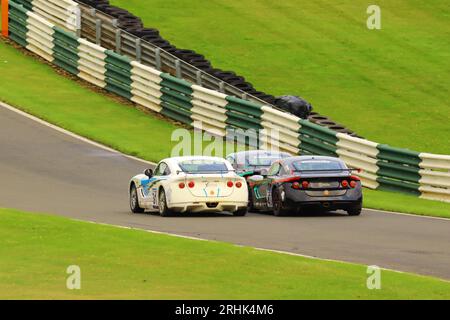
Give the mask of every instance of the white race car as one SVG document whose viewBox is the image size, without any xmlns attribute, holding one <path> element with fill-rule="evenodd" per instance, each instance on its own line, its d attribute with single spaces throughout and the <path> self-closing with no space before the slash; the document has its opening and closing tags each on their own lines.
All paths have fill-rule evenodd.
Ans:
<svg viewBox="0 0 450 320">
<path fill-rule="evenodd" d="M 142 174 L 133 177 L 129 186 L 131 211 L 135 213 L 150 212 L 159 212 L 161 216 L 169 216 L 174 213 L 199 212 L 230 212 L 237 216 L 246 216 L 248 205 L 248 189 L 245 179 L 237 175 L 230 163 L 224 159 L 213 157 L 194 156 L 188 157 L 169 158 L 161 161 L 154 170 L 148 169 Z"/>
</svg>

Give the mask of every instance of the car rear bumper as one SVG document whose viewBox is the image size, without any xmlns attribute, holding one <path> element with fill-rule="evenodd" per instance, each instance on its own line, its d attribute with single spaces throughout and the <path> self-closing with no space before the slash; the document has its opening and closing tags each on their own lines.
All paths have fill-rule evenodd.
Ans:
<svg viewBox="0 0 450 320">
<path fill-rule="evenodd" d="M 170 205 L 170 209 L 176 212 L 183 213 L 198 213 L 202 212 L 206 213 L 223 212 L 235 212 L 240 209 L 247 207 L 248 203 L 247 201 L 243 202 L 226 201 L 222 202 L 206 201 L 200 201 L 202 202 L 179 203 L 173 203 Z"/>
<path fill-rule="evenodd" d="M 308 195 L 305 191 L 293 190 L 286 190 L 284 204 L 285 202 L 286 207 L 294 208 L 309 207 L 313 207 L 321 209 L 332 210 L 338 210 L 340 209 L 345 210 L 362 207 L 363 196 L 361 189 L 349 189 L 345 195 L 337 196 L 312 196 Z"/>
</svg>

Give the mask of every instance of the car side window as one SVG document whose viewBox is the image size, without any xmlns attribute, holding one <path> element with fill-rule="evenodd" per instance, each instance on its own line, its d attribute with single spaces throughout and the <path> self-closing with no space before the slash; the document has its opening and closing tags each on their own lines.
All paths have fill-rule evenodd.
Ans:
<svg viewBox="0 0 450 320">
<path fill-rule="evenodd" d="M 273 164 L 270 169 L 268 173 L 269 176 L 274 176 L 278 174 L 280 170 L 281 166 L 279 162 L 277 162 Z"/>
<path fill-rule="evenodd" d="M 286 166 L 282 166 L 280 171 L 280 175 L 284 176 L 286 175 L 290 175 L 290 171 L 288 167 Z"/>
<path fill-rule="evenodd" d="M 160 163 L 155 171 L 154 175 L 157 176 L 163 176 L 167 175 L 166 172 L 166 170 L 169 171 L 168 165 L 164 163 Z"/>
<path fill-rule="evenodd" d="M 225 159 L 228 160 L 235 169 L 236 164 L 235 161 L 235 159 L 233 157 L 230 156 Z"/>
</svg>

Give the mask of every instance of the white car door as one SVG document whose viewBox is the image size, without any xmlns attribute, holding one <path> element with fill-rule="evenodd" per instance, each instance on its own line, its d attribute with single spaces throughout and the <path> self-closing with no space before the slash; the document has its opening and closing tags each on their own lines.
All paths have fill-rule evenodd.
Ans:
<svg viewBox="0 0 450 320">
<path fill-rule="evenodd" d="M 162 161 L 157 167 L 154 172 L 153 177 L 148 179 L 148 180 L 141 183 L 142 184 L 144 199 L 144 205 L 147 209 L 156 211 L 158 208 L 158 191 L 162 181 L 167 180 L 170 174 L 170 170 L 167 164 Z"/>
</svg>

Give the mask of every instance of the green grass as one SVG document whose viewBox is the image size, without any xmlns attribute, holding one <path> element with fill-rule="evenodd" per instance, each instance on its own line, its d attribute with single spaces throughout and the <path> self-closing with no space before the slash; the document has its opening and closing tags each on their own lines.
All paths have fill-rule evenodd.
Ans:
<svg viewBox="0 0 450 320">
<path fill-rule="evenodd" d="M 147 26 L 159 28 L 162 35 L 178 47 L 193 49 L 205 55 L 218 68 L 235 71 L 244 76 L 259 89 L 276 95 L 287 94 L 301 95 L 312 103 L 317 111 L 348 126 L 369 140 L 424 152 L 450 154 L 448 139 L 450 135 L 450 85 L 450 7 L 447 0 L 422 1 L 418 0 L 376 1 L 382 11 L 382 31 L 371 31 L 366 28 L 366 9 L 371 2 L 365 0 L 327 1 L 285 0 L 281 1 L 261 0 L 226 1 L 212 0 L 182 1 L 148 0 L 110 0 L 112 4 L 125 8 L 142 18 Z"/>
<path fill-rule="evenodd" d="M 122 152 L 155 162 L 170 155 L 171 149 L 174 144 L 170 142 L 172 133 L 176 126 L 155 115 L 150 115 L 136 109 L 130 104 L 119 103 L 109 96 L 102 95 L 70 79 L 65 78 L 57 73 L 55 69 L 19 52 L 14 48 L 0 41 L 0 74 L 8 81 L 3 81 L 0 87 L 0 100 L 8 103 L 20 109 L 68 130 L 109 146 Z M 416 197 L 379 191 L 366 191 L 365 207 L 438 216 L 450 217 L 450 204 L 418 199 Z"/>
<path fill-rule="evenodd" d="M 382 290 L 368 290 L 366 286 L 367 268 L 361 265 L 324 261 L 261 251 L 255 249 L 214 242 L 198 241 L 125 229 L 69 220 L 65 218 L 26 213 L 7 209 L 0 209 L 0 237 L 4 240 L 0 250 L 0 299 L 319 299 L 450 299 L 450 283 L 429 277 L 385 271 L 381 275 Z M 81 269 L 81 290 L 70 291 L 66 289 L 67 269 L 71 265 L 78 265 Z"/>
<path fill-rule="evenodd" d="M 413 195 L 410 195 L 393 192 L 364 189 L 364 207 L 368 208 L 414 214 L 446 218 L 450 218 L 450 204 L 445 202 L 433 201 L 421 199 Z"/>
</svg>

